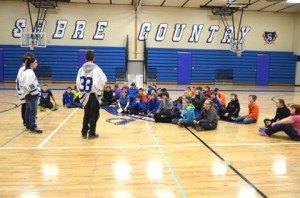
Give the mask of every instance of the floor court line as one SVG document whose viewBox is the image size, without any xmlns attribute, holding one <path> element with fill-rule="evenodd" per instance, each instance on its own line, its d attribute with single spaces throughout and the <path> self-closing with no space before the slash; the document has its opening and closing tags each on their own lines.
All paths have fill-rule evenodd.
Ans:
<svg viewBox="0 0 300 198">
<path fill-rule="evenodd" d="M 148 129 L 149 133 L 151 136 L 154 142 L 156 147 L 159 151 L 162 158 L 163 158 L 164 162 L 172 176 L 180 193 L 182 198 L 186 198 L 187 197 L 182 185 L 177 176 L 169 161 L 160 144 L 159 143 L 148 122 L 146 122 L 146 125 Z"/>
<path fill-rule="evenodd" d="M 261 147 L 259 147 L 263 145 L 253 143 L 249 140 L 244 137 L 241 136 L 236 134 L 231 131 L 228 130 L 223 126 L 222 125 L 221 129 L 227 133 L 228 133 L 244 142 L 247 142 L 246 144 L 247 144 L 252 147 L 258 150 L 264 154 L 266 156 L 273 160 L 280 159 L 280 156 L 276 154 L 272 153 L 268 151 L 267 151 Z M 270 143 L 270 146 L 283 145 L 300 145 L 300 142 L 297 142 L 293 141 L 295 142 L 291 142 L 275 143 Z M 300 167 L 291 163 L 287 162 L 286 161 L 287 166 L 288 166 L 294 170 L 298 172 L 300 172 Z M 269 137 L 264 137 L 267 138 Z M 244 144 L 246 143 L 242 143 Z"/>
<path fill-rule="evenodd" d="M 232 165 L 228 165 L 228 167 L 240 177 L 245 182 L 249 185 L 260 195 L 265 198 L 267 198 L 267 195 L 264 193 L 248 179 L 242 174 L 233 166 Z M 196 138 L 209 150 L 219 158 L 220 160 L 224 161 L 226 160 L 209 145 L 203 140 L 198 136 L 191 130 L 189 128 L 185 127 L 187 131 L 188 131 Z"/>
<path fill-rule="evenodd" d="M 23 130 L 19 132 L 14 136 L 5 142 L 0 145 L 0 148 L 5 146 L 14 140 L 18 137 L 25 132 L 26 132 L 26 129 L 23 129 Z M 37 124 L 38 123 L 42 121 L 52 113 L 50 112 L 49 111 L 46 115 L 41 118 L 37 120 Z"/>
<path fill-rule="evenodd" d="M 105 146 L 61 146 L 41 147 L 42 148 L 34 147 L 4 147 L 0 148 L 0 150 L 70 150 L 91 149 L 134 149 L 145 148 L 143 149 L 152 148 L 157 148 L 157 145 L 109 145 Z M 300 143 L 292 142 L 288 142 L 284 143 L 247 143 L 219 144 L 210 144 L 210 146 L 219 147 L 227 147 L 246 146 L 271 146 L 292 145 L 296 145 L 300 146 Z M 196 147 L 204 147 L 203 145 L 199 144 L 161 144 L 159 145 L 163 148 L 169 148 Z"/>
<path fill-rule="evenodd" d="M 60 125 L 44 140 L 39 146 L 38 144 L 38 148 L 42 148 L 55 134 L 71 117 L 77 112 L 78 108 L 76 108 L 66 119 L 62 121 Z"/>
</svg>

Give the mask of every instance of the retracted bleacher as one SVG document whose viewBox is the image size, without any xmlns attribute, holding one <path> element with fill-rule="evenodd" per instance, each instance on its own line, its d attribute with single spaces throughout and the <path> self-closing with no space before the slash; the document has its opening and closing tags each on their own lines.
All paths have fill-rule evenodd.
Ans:
<svg viewBox="0 0 300 198">
<path fill-rule="evenodd" d="M 215 70 L 215 84 L 232 84 L 234 80 L 234 73 L 232 68 L 219 68 Z"/>
</svg>

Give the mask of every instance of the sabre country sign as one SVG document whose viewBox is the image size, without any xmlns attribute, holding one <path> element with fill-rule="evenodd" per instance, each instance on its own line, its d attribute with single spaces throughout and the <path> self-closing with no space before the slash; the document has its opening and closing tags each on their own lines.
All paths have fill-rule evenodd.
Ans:
<svg viewBox="0 0 300 198">
<path fill-rule="evenodd" d="M 186 24 L 178 23 L 171 27 L 168 23 L 161 23 L 155 27 L 150 22 L 146 22 L 141 24 L 139 28 L 138 39 L 139 41 L 143 41 L 147 40 L 151 32 L 155 32 L 154 41 L 159 42 L 163 42 L 166 38 L 167 32 L 170 31 L 172 32 L 172 36 L 171 40 L 174 42 L 179 42 L 183 41 L 183 34 L 189 34 L 188 38 L 185 42 L 194 43 L 198 43 L 201 35 L 203 31 L 208 31 L 208 36 L 209 37 L 205 38 L 206 43 L 212 43 L 214 39 L 214 36 L 220 32 L 223 35 L 220 43 L 225 44 L 231 43 L 232 38 L 234 30 L 232 26 L 226 28 L 222 26 L 222 33 L 220 25 L 211 25 L 206 27 L 202 24 L 194 24 L 188 29 Z M 106 28 L 109 28 L 109 21 L 97 21 L 95 25 L 95 31 L 93 35 L 86 35 L 85 30 L 87 26 L 87 21 L 83 20 L 78 20 L 72 25 L 73 33 L 70 39 L 78 40 L 82 40 L 88 37 L 94 40 L 105 40 L 106 34 L 105 32 Z M 52 39 L 62 39 L 65 37 L 65 33 L 68 25 L 68 20 L 57 20 L 55 27 L 52 34 Z M 14 26 L 12 30 L 12 38 L 21 38 L 24 30 L 27 25 L 26 19 L 22 18 L 16 20 Z M 240 31 L 240 40 L 244 41 L 247 35 L 250 31 L 252 27 L 246 26 L 242 26 L 239 31 Z M 39 20 L 35 29 L 34 28 L 34 32 L 43 32 L 46 24 L 46 20 Z"/>
</svg>

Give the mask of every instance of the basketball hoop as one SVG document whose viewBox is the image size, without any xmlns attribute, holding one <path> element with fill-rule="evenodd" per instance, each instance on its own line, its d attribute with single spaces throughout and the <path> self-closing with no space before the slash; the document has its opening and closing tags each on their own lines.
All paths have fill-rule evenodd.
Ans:
<svg viewBox="0 0 300 198">
<path fill-rule="evenodd" d="M 44 33 L 29 32 L 25 32 L 22 34 L 21 43 L 21 47 L 28 47 L 31 49 L 29 50 L 34 50 L 34 48 L 45 48 L 47 46 L 46 43 L 46 34 Z"/>
<path fill-rule="evenodd" d="M 230 44 L 230 51 L 231 51 L 237 54 L 237 56 L 241 56 L 244 48 L 243 44 L 244 42 L 242 40 L 232 39 L 232 42 Z"/>
</svg>

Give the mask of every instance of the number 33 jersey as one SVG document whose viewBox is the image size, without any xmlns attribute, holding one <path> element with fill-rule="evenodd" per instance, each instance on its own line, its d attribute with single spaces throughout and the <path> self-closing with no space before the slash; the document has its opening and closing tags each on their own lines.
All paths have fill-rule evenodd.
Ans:
<svg viewBox="0 0 300 198">
<path fill-rule="evenodd" d="M 96 96 L 101 94 L 101 92 L 104 88 L 106 81 L 107 83 L 107 78 L 100 67 L 97 65 L 91 62 L 87 62 L 79 69 L 76 81 L 77 88 L 79 91 L 79 98 L 81 103 L 85 106 L 89 99 L 89 98 L 90 93 L 94 93 L 97 95 Z M 98 97 L 97 97 L 99 101 L 100 103 L 100 98 Z"/>
</svg>

